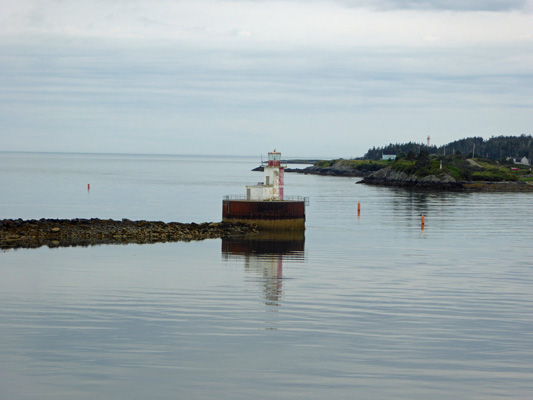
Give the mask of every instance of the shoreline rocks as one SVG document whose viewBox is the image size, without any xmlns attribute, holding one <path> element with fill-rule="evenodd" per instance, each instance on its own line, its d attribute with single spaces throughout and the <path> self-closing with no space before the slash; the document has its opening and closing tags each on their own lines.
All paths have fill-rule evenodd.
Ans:
<svg viewBox="0 0 533 400">
<path fill-rule="evenodd" d="M 185 241 L 195 241 L 213 238 L 226 238 L 236 236 L 241 236 L 258 232 L 257 228 L 249 224 L 220 222 L 214 223 L 185 223 L 154 221 L 133 221 L 126 219 L 119 220 L 91 218 L 93 219 L 46 219 L 34 220 L 8 219 L 0 220 L 0 249 L 31 248 L 37 248 L 42 246 L 55 247 L 86 246 L 104 244 L 125 244 L 134 243 L 138 244 L 151 243 Z"/>
<path fill-rule="evenodd" d="M 415 175 L 409 174 L 399 171 L 395 171 L 390 167 L 386 167 L 375 172 L 366 177 L 358 183 L 387 186 L 405 187 L 421 189 L 433 189 L 456 190 L 464 190 L 463 186 L 461 182 L 457 182 L 452 176 L 444 173 L 437 176 L 432 175 L 420 178 Z"/>
<path fill-rule="evenodd" d="M 375 172 L 356 183 L 363 184 L 421 189 L 434 190 L 459 191 L 513 192 L 533 192 L 533 185 L 522 182 L 501 182 L 479 181 L 465 182 L 457 181 L 450 175 L 443 173 L 437 176 L 433 175 L 426 176 L 422 178 L 402 172 L 393 170 L 390 166 Z"/>
</svg>

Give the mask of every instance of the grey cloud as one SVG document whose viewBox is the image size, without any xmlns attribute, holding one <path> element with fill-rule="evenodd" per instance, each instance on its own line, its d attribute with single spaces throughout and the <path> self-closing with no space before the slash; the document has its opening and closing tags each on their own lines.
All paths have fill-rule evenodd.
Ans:
<svg viewBox="0 0 533 400">
<path fill-rule="evenodd" d="M 297 131 L 316 136 L 316 143 L 323 145 L 324 131 L 334 135 L 352 130 L 364 121 L 368 129 L 397 129 L 402 123 L 405 130 L 431 123 L 432 128 L 451 131 L 463 129 L 462 122 L 449 117 L 459 110 L 468 110 L 468 118 L 476 114 L 482 129 L 491 124 L 495 109 L 503 116 L 500 124 L 515 130 L 531 122 L 533 76 L 527 59 L 518 64 L 516 54 L 527 54 L 529 48 L 463 48 L 459 49 L 363 48 L 340 51 L 334 49 L 317 52 L 305 50 L 205 50 L 172 44 L 122 42 L 118 43 L 87 39 L 46 41 L 0 43 L 0 118 L 4 126 L 0 136 L 4 143 L 12 143 L 12 149 L 24 148 L 24 142 L 15 147 L 16 140 L 62 147 L 67 138 L 82 137 L 98 151 L 100 144 L 121 140 L 125 151 L 137 151 L 134 147 L 156 134 L 161 136 L 161 143 L 179 142 L 181 135 L 191 132 L 204 140 L 211 135 L 230 138 L 240 134 Z M 26 139 L 39 134 L 47 138 L 40 141 Z M 164 151 L 153 140 L 153 151 Z M 222 145 L 226 142 L 215 138 L 212 142 Z M 316 144 L 310 139 L 310 152 Z M 365 143 L 366 149 L 376 143 Z"/>
<path fill-rule="evenodd" d="M 493 49 L 436 50 L 392 49 L 362 49 L 345 52 L 274 52 L 201 51 L 183 48 L 146 48 L 142 47 L 118 48 L 97 42 L 86 43 L 81 47 L 65 44 L 63 48 L 41 44 L 40 51 L 4 46 L 3 50 L 0 84 L 3 90 L 0 101 L 41 104 L 52 103 L 67 105 L 84 104 L 99 107 L 105 104 L 111 110 L 126 110 L 139 107 L 163 110 L 220 107 L 227 108 L 244 107 L 309 109 L 395 106 L 402 101 L 404 105 L 425 106 L 430 97 L 435 106 L 457 102 L 459 98 L 466 103 L 474 104 L 486 101 L 476 93 L 501 102 L 503 107 L 507 99 L 516 98 L 531 105 L 521 88 L 531 88 L 531 74 L 525 72 L 527 65 L 516 65 L 509 70 L 509 61 L 519 49 L 499 49 L 496 57 Z M 512 90 L 507 96 L 491 96 L 506 91 L 501 88 Z"/>
<path fill-rule="evenodd" d="M 396 9 L 421 10 L 444 10 L 467 11 L 502 11 L 517 10 L 525 8 L 527 0 L 385 0 L 369 1 L 365 0 L 361 1 L 357 0 L 339 0 L 348 6 L 353 7 L 370 7 L 389 10 Z"/>
<path fill-rule="evenodd" d="M 462 11 L 504 11 L 525 9 L 527 5 L 527 0 L 333 0 L 331 1 L 341 3 L 349 7 L 358 8 L 370 8 L 386 10 L 396 10 L 400 9 L 417 10 L 439 10 Z M 248 2 L 250 0 L 232 0 L 238 2 L 244 1 Z M 294 0 L 299 2 L 303 0 Z"/>
</svg>

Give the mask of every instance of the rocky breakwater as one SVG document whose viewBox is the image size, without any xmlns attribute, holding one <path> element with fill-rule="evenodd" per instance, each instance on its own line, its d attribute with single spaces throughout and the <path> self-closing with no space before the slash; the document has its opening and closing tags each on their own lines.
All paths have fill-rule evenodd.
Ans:
<svg viewBox="0 0 533 400">
<path fill-rule="evenodd" d="M 403 172 L 394 170 L 390 167 L 386 167 L 375 172 L 356 183 L 361 183 L 375 185 L 419 188 L 428 189 L 464 190 L 463 183 L 457 181 L 451 176 L 445 173 L 438 175 L 429 175 L 421 178 L 413 174 L 407 174 Z"/>
<path fill-rule="evenodd" d="M 92 219 L 46 219 L 34 220 L 8 219 L 0 220 L 0 249 L 27 248 L 36 248 L 44 245 L 51 247 L 86 246 L 104 244 L 122 244 L 135 243 L 139 244 L 150 243 L 201 240 L 212 238 L 225 238 L 245 235 L 257 232 L 255 226 L 239 223 L 179 223 L 175 222 L 167 223 L 159 221 L 141 221 L 101 219 L 94 218 Z"/>
</svg>

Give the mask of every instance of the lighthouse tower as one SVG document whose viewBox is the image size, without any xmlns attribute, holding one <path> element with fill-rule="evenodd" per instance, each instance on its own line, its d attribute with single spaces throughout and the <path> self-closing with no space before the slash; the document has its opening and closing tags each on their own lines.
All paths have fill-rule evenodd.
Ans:
<svg viewBox="0 0 533 400">
<path fill-rule="evenodd" d="M 225 196 L 223 203 L 223 221 L 251 223 L 265 229 L 299 230 L 305 228 L 305 207 L 308 202 L 308 198 L 298 197 L 293 197 L 289 199 L 284 194 L 284 175 L 286 164 L 281 161 L 281 153 L 275 150 L 268 153 L 268 161 L 262 164 L 264 172 L 264 181 L 254 185 L 246 186 L 246 196 Z"/>
<path fill-rule="evenodd" d="M 281 153 L 275 151 L 268 153 L 268 163 L 263 163 L 264 173 L 264 181 L 251 186 L 246 186 L 246 200 L 265 201 L 275 201 L 284 199 L 284 192 L 283 188 L 284 184 L 284 170 L 286 165 L 281 162 Z"/>
</svg>

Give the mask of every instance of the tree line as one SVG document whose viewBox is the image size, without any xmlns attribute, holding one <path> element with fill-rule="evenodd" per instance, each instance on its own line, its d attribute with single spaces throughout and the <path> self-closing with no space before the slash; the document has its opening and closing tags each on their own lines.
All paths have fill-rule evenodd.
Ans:
<svg viewBox="0 0 533 400">
<path fill-rule="evenodd" d="M 505 161 L 508 157 L 515 158 L 527 157 L 530 161 L 533 157 L 533 137 L 530 135 L 522 135 L 520 136 L 501 136 L 495 137 L 485 140 L 481 137 L 474 137 L 466 138 L 451 142 L 442 146 L 428 146 L 424 144 L 414 142 L 391 144 L 381 147 L 374 147 L 368 150 L 364 157 L 366 159 L 377 160 L 381 160 L 383 154 L 388 155 L 404 156 L 410 153 L 418 154 L 422 151 L 426 151 L 430 154 L 445 155 L 463 155 L 467 157 L 487 158 L 497 161 Z"/>
</svg>

